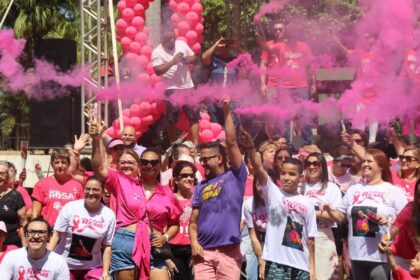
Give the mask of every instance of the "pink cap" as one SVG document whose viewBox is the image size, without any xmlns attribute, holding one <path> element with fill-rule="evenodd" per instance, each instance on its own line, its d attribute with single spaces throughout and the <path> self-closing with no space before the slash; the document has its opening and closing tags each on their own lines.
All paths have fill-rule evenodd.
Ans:
<svg viewBox="0 0 420 280">
<path fill-rule="evenodd" d="M 115 138 L 111 140 L 108 144 L 107 148 L 110 149 L 117 146 L 121 146 L 119 145 L 125 146 L 124 142 L 119 138 Z"/>
<path fill-rule="evenodd" d="M 0 231 L 2 231 L 6 233 L 7 233 L 7 229 L 5 223 L 2 221 L 0 221 Z"/>
</svg>

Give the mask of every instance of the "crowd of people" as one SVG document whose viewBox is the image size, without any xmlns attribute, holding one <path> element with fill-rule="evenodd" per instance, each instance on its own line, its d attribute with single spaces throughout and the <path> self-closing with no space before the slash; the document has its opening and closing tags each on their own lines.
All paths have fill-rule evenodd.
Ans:
<svg viewBox="0 0 420 280">
<path fill-rule="evenodd" d="M 143 147 L 137 142 L 135 129 L 129 125 L 123 128 L 120 138 L 109 139 L 102 121 L 90 112 L 89 133 L 76 138 L 74 143 L 52 153 L 50 163 L 54 174 L 38 181 L 30 194 L 23 186 L 26 176 L 24 169 L 16 179 L 17 171 L 12 162 L 0 161 L 0 279 L 149 279 L 153 280 L 264 279 L 355 279 L 420 279 L 420 163 L 420 149 L 403 141 L 391 127 L 387 129 L 386 143 L 376 141 L 377 125 L 370 122 L 367 136 L 364 130 L 342 128 L 341 142 L 327 154 L 314 144 L 310 123 L 296 128 L 302 134 L 303 146 L 294 150 L 290 142 L 290 125 L 281 126 L 267 120 L 264 130 L 268 139 L 260 143 L 243 128 L 239 116 L 234 112 L 238 105 L 222 95 L 219 101 L 209 100 L 206 105 L 212 120 L 225 126 L 225 140 L 199 144 L 199 109 L 186 105 L 178 107 L 167 101 L 166 126 L 171 147 L 163 152 L 152 147 Z M 261 68 L 267 69 L 261 77 L 261 91 L 268 102 L 282 103 L 284 93 L 291 103 L 308 99 L 316 93 L 312 56 L 309 46 L 298 39 L 299 29 L 295 26 L 273 21 L 274 41 L 260 42 L 263 49 Z M 197 58 L 186 43 L 175 39 L 174 32 L 167 32 L 151 57 L 156 74 L 161 75 L 168 84 L 166 97 L 194 87 L 189 67 Z M 231 59 L 229 47 L 241 51 L 240 43 L 222 38 L 203 54 L 202 63 L 212 68 L 211 82 L 226 85 L 237 73 L 226 66 Z M 175 124 L 182 109 L 190 122 L 191 141 L 185 139 L 187 135 L 177 133 Z M 292 67 L 280 80 L 278 71 L 268 71 L 280 65 Z M 89 142 L 92 148 L 90 158 L 82 155 Z M 420 80 L 418 72 L 412 80 Z"/>
</svg>

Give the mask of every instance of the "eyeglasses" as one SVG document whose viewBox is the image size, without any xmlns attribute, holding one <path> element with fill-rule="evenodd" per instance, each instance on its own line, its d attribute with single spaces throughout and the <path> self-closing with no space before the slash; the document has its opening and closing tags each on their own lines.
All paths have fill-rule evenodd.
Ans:
<svg viewBox="0 0 420 280">
<path fill-rule="evenodd" d="M 28 237 L 34 237 L 38 234 L 39 237 L 43 237 L 47 236 L 48 232 L 47 230 L 28 230 L 26 234 L 27 234 Z"/>
<path fill-rule="evenodd" d="M 146 165 L 151 164 L 153 166 L 158 166 L 156 165 L 160 164 L 160 160 L 152 160 L 140 159 L 140 164 L 143 166 L 148 166 Z"/>
<path fill-rule="evenodd" d="M 400 155 L 399 158 L 399 160 L 403 162 L 403 161 L 410 162 L 417 161 L 419 160 L 415 157 L 409 156 Z"/>
<path fill-rule="evenodd" d="M 183 173 L 179 174 L 178 178 L 184 179 L 190 177 L 188 178 L 194 179 L 195 177 L 196 176 L 192 173 Z"/>
<path fill-rule="evenodd" d="M 119 164 L 122 165 L 132 166 L 137 162 L 133 160 L 134 161 L 130 161 L 129 160 L 125 161 L 119 161 Z"/>
<path fill-rule="evenodd" d="M 320 165 L 322 164 L 318 161 L 306 161 L 305 164 L 305 168 L 307 168 L 311 166 L 318 167 L 322 166 Z"/>
<path fill-rule="evenodd" d="M 277 157 L 276 159 L 279 161 L 283 161 L 291 157 L 284 156 L 282 157 Z"/>
<path fill-rule="evenodd" d="M 354 166 L 352 164 L 344 163 L 339 163 L 338 165 L 343 168 L 350 168 Z"/>
<path fill-rule="evenodd" d="M 101 189 L 84 188 L 84 192 L 86 193 L 90 193 L 91 192 L 95 194 L 100 193 Z"/>
<path fill-rule="evenodd" d="M 218 156 L 218 154 L 215 155 L 206 157 L 200 157 L 199 161 L 200 161 L 201 164 L 206 164 L 209 160 Z"/>
<path fill-rule="evenodd" d="M 274 28 L 274 31 L 278 31 L 283 32 L 284 30 L 284 28 Z"/>
</svg>

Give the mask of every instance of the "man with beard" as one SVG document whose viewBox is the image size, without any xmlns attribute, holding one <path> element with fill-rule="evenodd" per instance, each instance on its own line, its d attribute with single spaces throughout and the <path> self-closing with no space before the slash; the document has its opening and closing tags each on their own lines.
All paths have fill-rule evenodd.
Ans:
<svg viewBox="0 0 420 280">
<path fill-rule="evenodd" d="M 133 126 L 125 126 L 122 131 L 121 135 L 121 139 L 124 143 L 125 146 L 134 150 L 138 155 L 140 157 L 144 150 L 146 150 L 146 148 L 142 146 L 137 144 L 136 139 L 136 132 Z"/>
<path fill-rule="evenodd" d="M 228 100 L 224 100 L 223 105 L 225 117 L 225 124 L 227 151 L 230 161 L 231 168 L 227 168 L 227 155 L 223 147 L 218 143 L 212 142 L 203 144 L 200 148 L 201 155 L 200 162 L 205 170 L 206 180 L 195 188 L 192 204 L 193 209 L 190 222 L 189 233 L 191 240 L 193 262 L 196 280 L 205 279 L 239 279 L 242 260 L 240 249 L 241 236 L 240 231 L 241 211 L 247 173 L 245 165 L 237 142 L 235 129 Z"/>
<path fill-rule="evenodd" d="M 67 280 L 70 278 L 68 266 L 63 258 L 57 254 L 46 249 L 47 244 L 51 236 L 52 230 L 48 223 L 41 217 L 37 217 L 28 223 L 24 228 L 24 233 L 28 243 L 28 247 L 24 247 L 10 252 L 4 258 L 0 266 L 0 271 L 1 279 L 8 280 L 32 279 L 61 280 Z"/>
</svg>

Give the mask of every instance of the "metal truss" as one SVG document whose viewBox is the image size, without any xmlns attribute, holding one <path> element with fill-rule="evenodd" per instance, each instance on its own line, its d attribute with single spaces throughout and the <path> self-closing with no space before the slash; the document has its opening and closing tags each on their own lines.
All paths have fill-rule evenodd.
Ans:
<svg viewBox="0 0 420 280">
<path fill-rule="evenodd" d="M 81 90 L 81 132 L 86 133 L 86 121 L 88 116 L 85 112 L 85 107 L 96 102 L 96 96 L 99 90 L 108 86 L 108 69 L 109 65 L 108 44 L 108 30 L 109 26 L 108 7 L 108 0 L 80 0 L 81 36 L 81 64 L 82 70 L 85 75 Z M 98 112 L 102 117 L 106 124 L 108 124 L 108 102 L 98 105 Z"/>
</svg>

